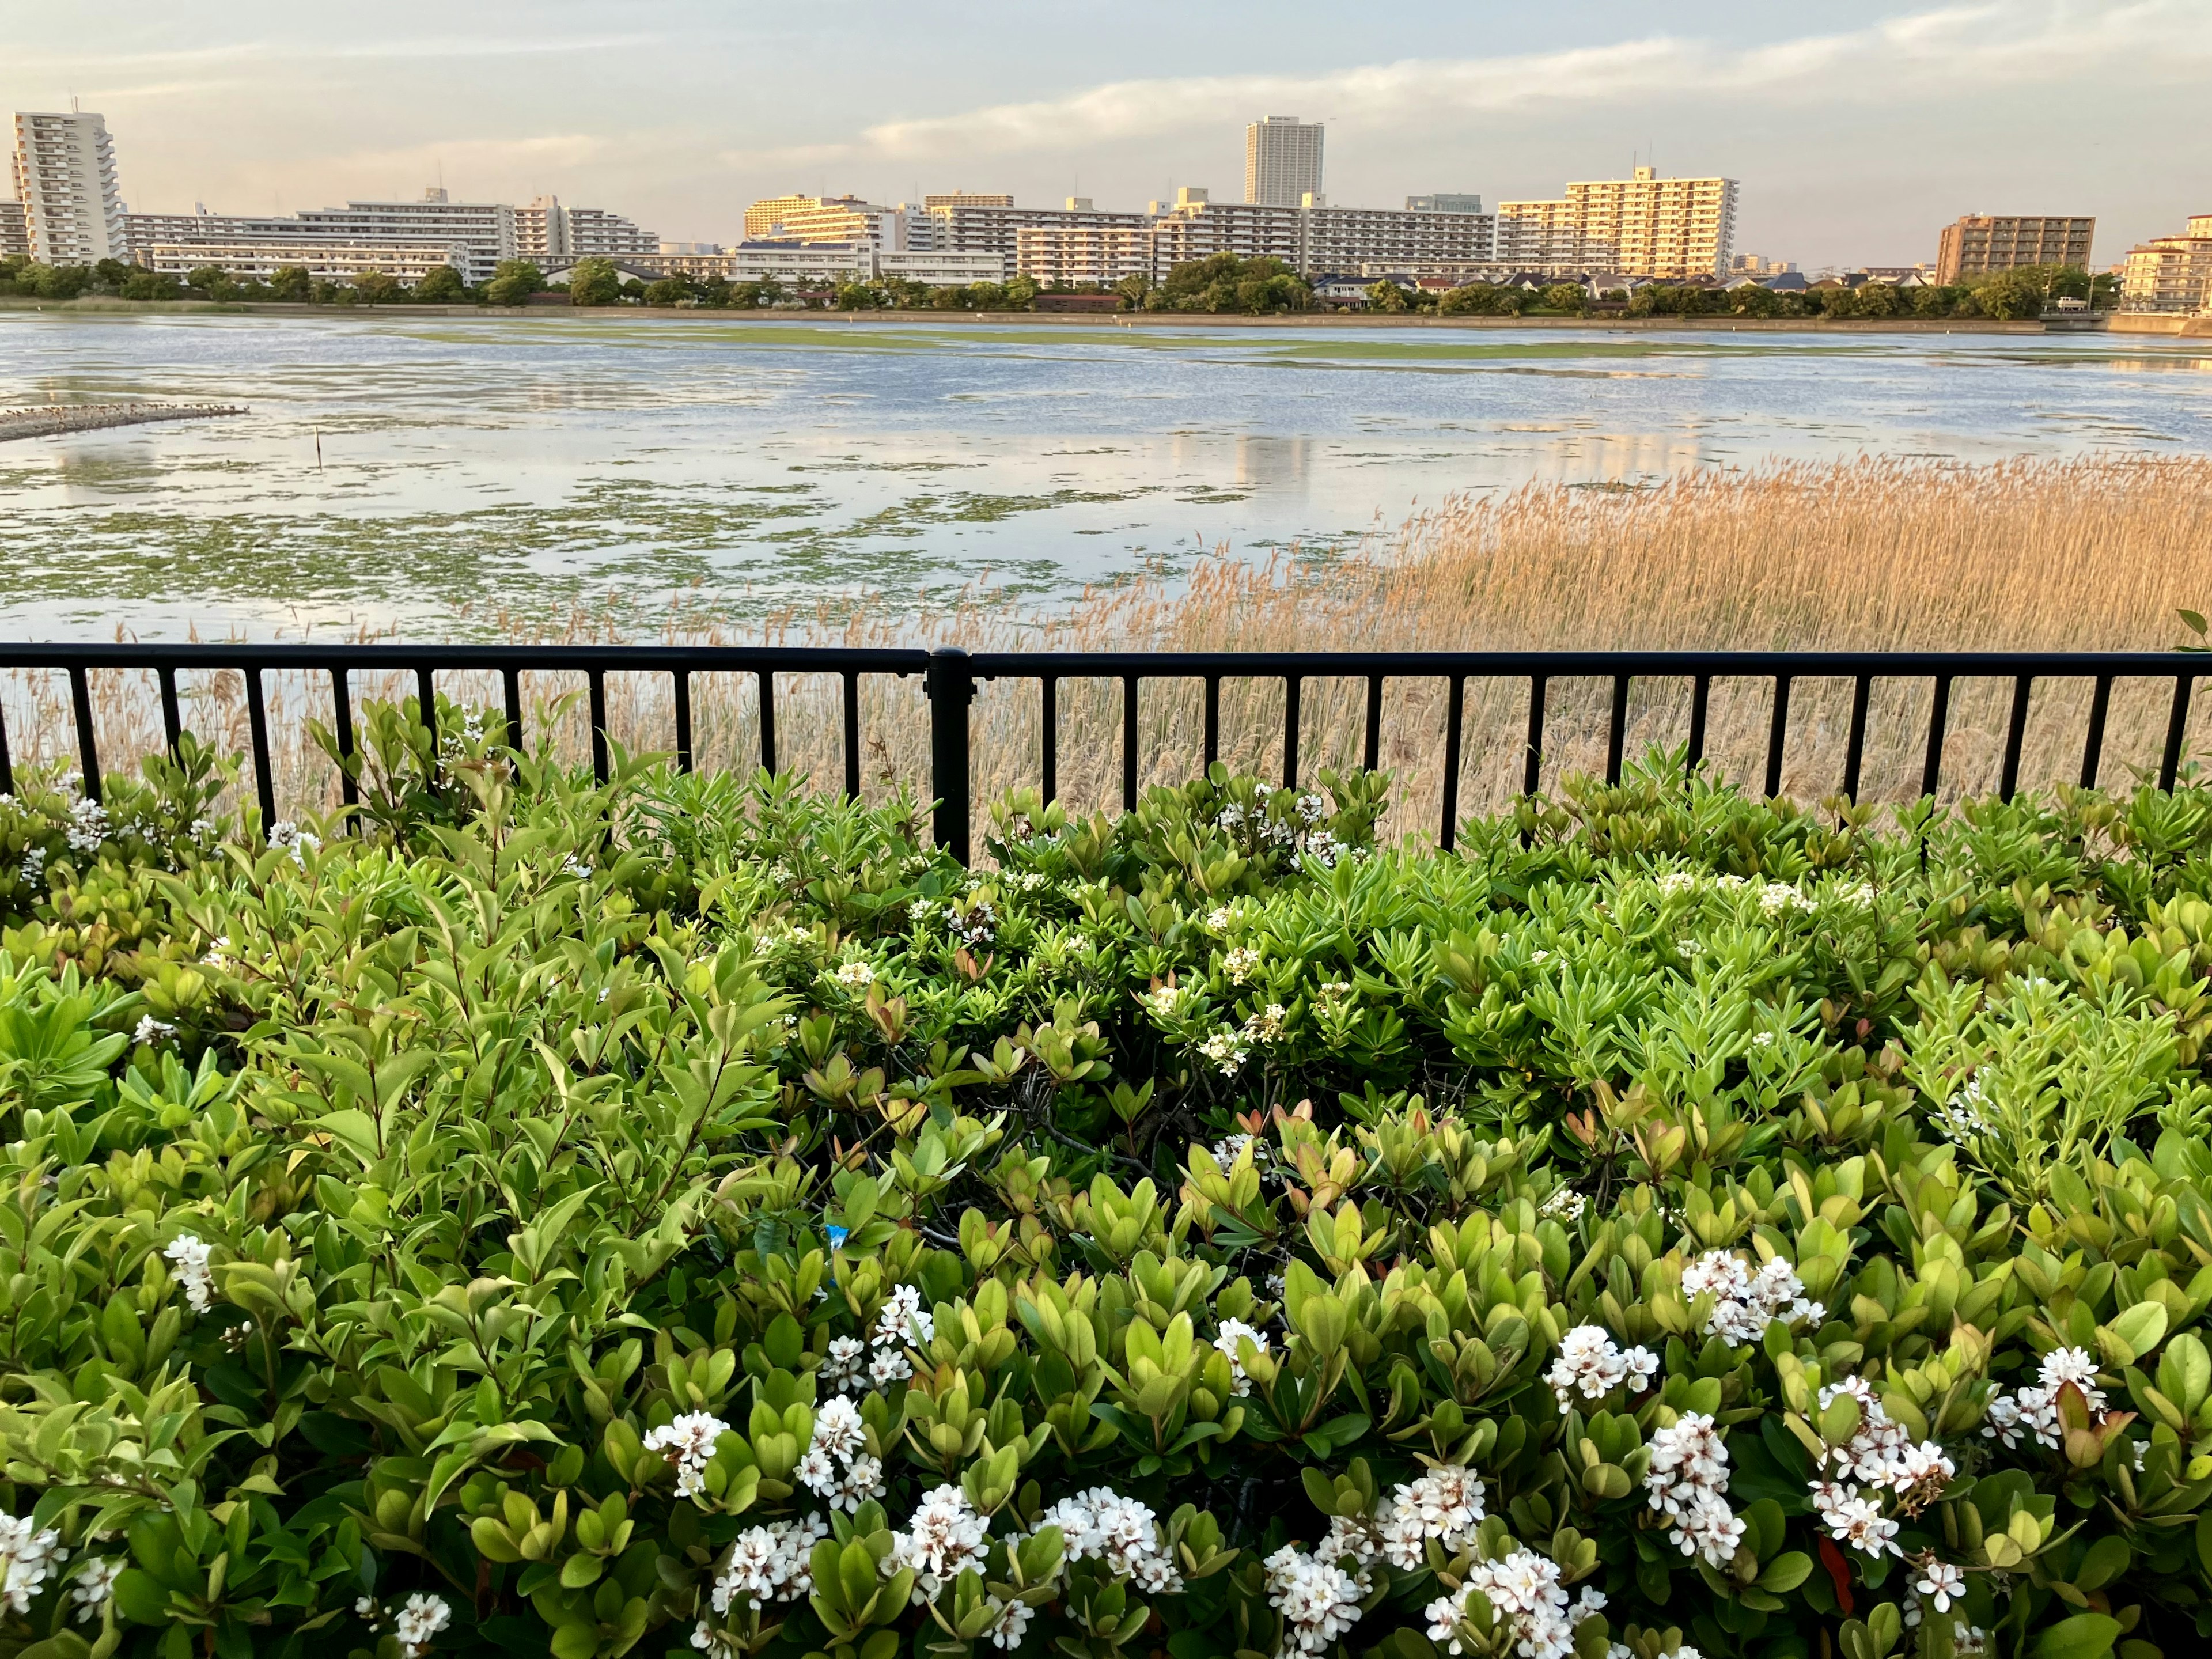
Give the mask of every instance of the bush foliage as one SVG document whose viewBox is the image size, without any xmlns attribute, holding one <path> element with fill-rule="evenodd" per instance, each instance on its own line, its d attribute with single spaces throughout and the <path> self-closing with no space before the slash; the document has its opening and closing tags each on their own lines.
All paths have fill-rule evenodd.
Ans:
<svg viewBox="0 0 2212 1659">
<path fill-rule="evenodd" d="M 1218 771 L 1112 821 L 1013 796 L 972 874 L 921 844 L 922 803 L 826 800 L 781 777 L 685 776 L 619 753 L 610 784 L 499 747 L 497 716 L 370 708 L 358 820 L 305 828 L 217 817 L 230 767 L 193 746 L 90 805 L 57 778 L 1 803 L 0 1620 L 22 1654 L 826 1654 L 1667 1656 L 2186 1653 L 2212 1626 L 2212 1215 L 2204 1042 L 2212 1027 L 2212 793 L 2196 788 L 1871 815 L 1756 800 L 1664 764 L 1470 825 L 1454 854 L 1371 844 L 1387 780 L 1354 773 L 1302 796 Z"/>
</svg>

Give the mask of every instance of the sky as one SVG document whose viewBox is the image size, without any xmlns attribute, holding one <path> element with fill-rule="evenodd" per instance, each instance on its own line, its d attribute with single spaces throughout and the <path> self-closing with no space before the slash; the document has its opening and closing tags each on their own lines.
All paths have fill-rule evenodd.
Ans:
<svg viewBox="0 0 2212 1659">
<path fill-rule="evenodd" d="M 1942 6 L 1875 0 L 1832 9 L 1711 0 L 1692 6 L 1513 0 L 1313 0 L 896 4 L 741 8 L 694 0 L 480 0 L 304 8 L 293 0 L 106 0 L 97 8 L 0 0 L 0 97 L 5 108 L 99 110 L 114 135 L 124 196 L 134 210 L 292 211 L 361 197 L 413 197 L 441 179 L 456 199 L 525 201 L 542 192 L 626 214 L 666 239 L 735 241 L 746 203 L 764 194 L 830 191 L 894 202 L 941 190 L 1011 191 L 1023 205 L 1088 195 L 1102 207 L 1139 208 L 1186 184 L 1240 198 L 1244 124 L 1267 113 L 1326 122 L 1325 191 L 1334 204 L 1395 207 L 1409 193 L 1454 190 L 1496 199 L 1558 195 L 1566 179 L 1622 176 L 1633 163 L 1742 181 L 1736 248 L 1815 266 L 1933 260 L 1941 225 L 1966 212 L 2094 213 L 2099 264 L 2212 207 L 2212 0 L 2014 0 Z"/>
</svg>

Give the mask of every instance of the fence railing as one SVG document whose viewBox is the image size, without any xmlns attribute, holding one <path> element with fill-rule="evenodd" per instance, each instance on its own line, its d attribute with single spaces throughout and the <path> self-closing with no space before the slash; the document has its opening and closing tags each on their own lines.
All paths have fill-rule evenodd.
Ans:
<svg viewBox="0 0 2212 1659">
<path fill-rule="evenodd" d="M 157 678 L 165 741 L 173 748 L 182 731 L 178 674 L 227 670 L 242 674 L 258 800 L 265 822 L 276 817 L 266 673 L 327 675 L 340 754 L 356 753 L 356 677 L 412 675 L 422 720 L 435 733 L 440 673 L 497 674 L 514 742 L 526 741 L 520 676 L 539 671 L 579 675 L 585 680 L 592 769 L 604 780 L 609 765 L 605 678 L 612 672 L 670 677 L 678 766 L 695 765 L 691 679 L 700 674 L 757 677 L 760 763 L 777 768 L 776 675 L 827 674 L 842 681 L 843 789 L 858 795 L 862 781 L 859 683 L 866 676 L 921 677 L 929 702 L 928 755 L 935 839 L 965 863 L 970 854 L 971 705 L 979 683 L 1009 679 L 1038 684 L 1042 794 L 1056 798 L 1059 775 L 1058 690 L 1064 680 L 1115 680 L 1122 685 L 1121 796 L 1133 807 L 1141 775 L 1138 691 L 1146 681 L 1199 681 L 1204 691 L 1204 763 L 1220 757 L 1220 690 L 1224 680 L 1278 680 L 1283 687 L 1282 784 L 1299 783 L 1301 688 L 1313 681 L 1365 681 L 1363 765 L 1379 764 L 1384 685 L 1394 681 L 1440 681 L 1447 690 L 1439 842 L 1449 849 L 1457 824 L 1467 685 L 1472 681 L 1519 680 L 1528 686 L 1522 790 L 1534 794 L 1546 749 L 1547 686 L 1557 680 L 1610 680 L 1605 766 L 1608 782 L 1620 779 L 1631 687 L 1638 678 L 1687 681 L 1692 688 L 1686 754 L 1692 767 L 1705 758 L 1709 696 L 1715 681 L 1761 680 L 1773 687 L 1763 780 L 1766 794 L 1780 793 L 1793 683 L 1849 680 L 1853 690 L 1839 791 L 1858 796 L 1871 689 L 1877 681 L 1917 680 L 1930 684 L 1921 793 L 1937 793 L 1954 682 L 2009 678 L 2013 688 L 1998 791 L 2016 794 L 2031 695 L 2040 681 L 2086 681 L 2093 689 L 2082 738 L 2080 782 L 2097 784 L 2114 684 L 2135 679 L 2172 683 L 2172 697 L 2157 779 L 2171 788 L 2179 772 L 2196 680 L 2212 670 L 2212 657 L 2182 652 L 2055 653 L 1537 651 L 1391 653 L 1047 653 L 791 647 L 283 645 L 237 642 L 208 645 L 0 643 L 0 670 L 52 670 L 66 674 L 83 792 L 97 799 L 102 773 L 89 677 L 105 671 L 150 671 Z M 0 793 L 14 787 L 4 712 L 0 712 Z M 350 807 L 359 799 L 352 775 L 340 772 L 341 799 Z"/>
</svg>

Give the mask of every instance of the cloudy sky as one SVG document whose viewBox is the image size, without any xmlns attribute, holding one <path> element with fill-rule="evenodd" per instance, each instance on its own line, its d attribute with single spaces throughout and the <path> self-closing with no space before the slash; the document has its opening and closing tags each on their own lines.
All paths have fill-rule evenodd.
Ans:
<svg viewBox="0 0 2212 1659">
<path fill-rule="evenodd" d="M 2212 0 L 2011 0 L 1943 6 L 1873 0 L 1839 9 L 1710 0 L 1693 6 L 1514 0 L 1314 0 L 895 4 L 732 7 L 693 0 L 383 1 L 374 7 L 301 7 L 293 0 L 109 0 L 97 8 L 0 0 L 0 95 L 12 109 L 65 108 L 71 94 L 108 118 L 130 204 L 155 210 L 288 211 L 365 195 L 413 195 L 440 177 L 457 198 L 522 200 L 541 191 L 628 213 L 666 238 L 732 240 L 755 196 L 824 190 L 895 201 L 942 189 L 1010 190 L 1025 204 L 1084 193 L 1104 206 L 1139 207 L 1185 183 L 1241 195 L 1243 123 L 1267 112 L 1327 121 L 1326 191 L 1335 204 L 1395 206 L 1410 191 L 1473 191 L 1496 198 L 1557 194 L 1565 179 L 1612 176 L 1654 156 L 1662 173 L 1729 173 L 1744 185 L 1738 247 L 1814 264 L 1932 260 L 1939 226 L 1963 211 L 2095 213 L 2099 264 L 2212 206 Z"/>
</svg>

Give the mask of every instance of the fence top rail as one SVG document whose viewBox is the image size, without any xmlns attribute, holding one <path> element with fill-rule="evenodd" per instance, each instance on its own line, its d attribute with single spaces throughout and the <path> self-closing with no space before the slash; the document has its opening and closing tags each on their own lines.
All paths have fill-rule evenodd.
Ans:
<svg viewBox="0 0 2212 1659">
<path fill-rule="evenodd" d="M 2212 675 L 2212 654 L 2184 651 L 1706 651 L 1644 650 L 961 652 L 940 648 L 787 646 L 298 644 L 246 641 L 182 644 L 0 641 L 0 668 L 84 668 L 638 671 L 924 673 L 933 656 L 954 658 L 976 678 L 1370 677 L 2195 677 Z"/>
<path fill-rule="evenodd" d="M 0 642 L 0 668 L 88 668 L 435 670 L 652 671 L 740 672 L 761 670 L 914 674 L 927 671 L 930 653 L 921 648 L 758 646 L 291 644 L 245 641 L 195 644 L 133 643 Z"/>
<path fill-rule="evenodd" d="M 2184 651 L 2066 652 L 1537 650 L 1275 652 L 981 652 L 965 658 L 975 677 L 1089 677 L 1295 676 L 1309 678 L 1400 677 L 1679 677 L 1923 678 L 1933 677 L 2170 677 L 2212 675 L 2212 654 Z"/>
</svg>

